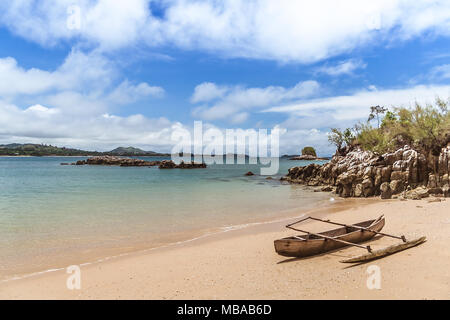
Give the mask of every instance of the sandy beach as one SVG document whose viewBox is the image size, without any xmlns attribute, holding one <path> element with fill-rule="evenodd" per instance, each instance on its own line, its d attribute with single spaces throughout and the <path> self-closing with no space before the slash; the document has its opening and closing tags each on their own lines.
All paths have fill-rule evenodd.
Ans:
<svg viewBox="0 0 450 320">
<path fill-rule="evenodd" d="M 386 216 L 386 225 L 383 231 L 412 238 L 423 235 L 429 240 L 424 244 L 382 259 L 359 265 L 341 264 L 339 260 L 363 253 L 361 249 L 352 247 L 319 256 L 302 259 L 289 259 L 275 254 L 272 240 L 293 234 L 283 226 L 292 220 L 262 224 L 211 236 L 168 248 L 137 253 L 95 264 L 81 266 L 81 290 L 68 290 L 65 284 L 69 275 L 63 270 L 6 282 L 0 284 L 0 299 L 7 299 L 446 299 L 450 298 L 450 252 L 448 245 L 450 238 L 450 201 L 430 202 L 431 198 L 417 201 L 403 201 L 395 200 L 383 201 L 371 199 L 345 200 L 336 205 L 307 213 L 318 216 L 326 216 L 340 222 L 354 223 L 375 218 L 382 214 Z M 366 285 L 371 265 L 379 267 L 381 278 L 381 289 L 369 289 Z M 398 242 L 386 236 L 371 241 L 371 246 L 376 249 Z M 329 225 L 316 222 L 307 222 L 302 227 L 314 231 L 322 231 L 330 229 Z"/>
</svg>

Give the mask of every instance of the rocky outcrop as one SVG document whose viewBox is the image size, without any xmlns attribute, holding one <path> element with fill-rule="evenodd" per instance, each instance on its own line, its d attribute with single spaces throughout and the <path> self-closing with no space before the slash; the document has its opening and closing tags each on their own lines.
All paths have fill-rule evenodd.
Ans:
<svg viewBox="0 0 450 320">
<path fill-rule="evenodd" d="M 311 155 L 299 155 L 301 156 L 297 156 L 289 158 L 289 160 L 329 160 L 325 158 L 321 158 Z"/>
<path fill-rule="evenodd" d="M 336 188 L 336 193 L 343 197 L 361 197 L 380 196 L 384 199 L 388 199 L 395 195 L 413 199 L 423 198 L 431 194 L 449 197 L 450 153 L 450 145 L 441 149 L 440 156 L 426 155 L 406 146 L 392 153 L 387 153 L 380 156 L 370 152 L 358 149 L 348 152 L 345 156 L 337 154 L 327 163 L 323 165 L 313 164 L 303 167 L 295 167 L 290 169 L 288 175 L 282 179 L 292 183 L 298 183 L 313 186 L 332 186 Z"/>
<path fill-rule="evenodd" d="M 204 163 L 196 163 L 194 162 L 186 163 L 182 161 L 178 165 L 174 162 L 171 160 L 163 160 L 159 165 L 159 169 L 176 169 L 174 168 L 183 169 L 192 169 L 203 168 L 207 168 L 207 165 Z"/>
<path fill-rule="evenodd" d="M 139 159 L 127 158 L 112 156 L 95 156 L 84 160 L 80 160 L 75 163 L 77 165 L 95 165 L 116 166 L 129 167 L 152 166 L 156 166 L 160 165 L 161 161 L 147 161 Z"/>
</svg>

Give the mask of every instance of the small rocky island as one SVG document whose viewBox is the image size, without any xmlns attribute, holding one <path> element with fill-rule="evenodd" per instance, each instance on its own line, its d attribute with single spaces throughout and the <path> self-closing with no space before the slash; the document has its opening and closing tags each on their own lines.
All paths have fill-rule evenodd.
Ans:
<svg viewBox="0 0 450 320">
<path fill-rule="evenodd" d="M 71 164 L 79 166 L 84 165 L 97 165 L 110 166 L 133 167 L 150 167 L 157 166 L 161 169 L 188 169 L 205 168 L 208 166 L 203 163 L 196 163 L 194 162 L 186 163 L 182 161 L 180 164 L 177 164 L 171 160 L 153 161 L 146 161 L 146 160 L 114 156 L 95 156 L 89 158 L 85 160 L 80 160 L 76 162 Z M 61 163 L 61 165 L 68 165 L 68 163 Z"/>
<path fill-rule="evenodd" d="M 190 163 L 186 163 L 182 161 L 177 165 L 174 161 L 170 160 L 163 160 L 159 165 L 159 169 L 190 169 L 207 168 L 207 165 L 204 163 L 198 163 L 191 161 Z"/>
<path fill-rule="evenodd" d="M 95 156 L 89 158 L 85 160 L 80 160 L 73 164 L 78 165 L 95 165 L 114 166 L 131 167 L 135 167 L 148 166 L 146 167 L 156 166 L 160 165 L 161 161 L 149 161 L 138 159 L 122 157 L 114 156 Z"/>
<path fill-rule="evenodd" d="M 330 159 L 317 157 L 316 151 L 313 147 L 309 146 L 307 146 L 303 148 L 301 152 L 301 155 L 289 158 L 289 160 L 328 160 Z"/>
</svg>

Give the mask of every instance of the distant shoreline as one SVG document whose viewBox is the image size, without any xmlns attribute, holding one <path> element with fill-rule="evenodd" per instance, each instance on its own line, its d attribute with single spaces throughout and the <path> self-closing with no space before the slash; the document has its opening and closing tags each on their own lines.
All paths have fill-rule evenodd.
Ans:
<svg viewBox="0 0 450 320">
<path fill-rule="evenodd" d="M 24 157 L 28 158 L 32 157 L 39 158 L 50 157 L 69 158 L 88 157 L 93 157 L 93 155 L 69 155 L 71 156 L 63 155 L 45 155 L 41 156 L 31 155 L 14 155 L 16 156 L 10 155 L 0 155 L 0 158 L 20 158 Z M 121 155 L 118 157 L 168 157 L 171 155 Z"/>
</svg>

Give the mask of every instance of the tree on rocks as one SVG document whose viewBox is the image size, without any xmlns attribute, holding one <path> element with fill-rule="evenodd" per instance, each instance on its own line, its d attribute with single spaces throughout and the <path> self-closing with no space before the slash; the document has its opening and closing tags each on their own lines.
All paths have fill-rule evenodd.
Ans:
<svg viewBox="0 0 450 320">
<path fill-rule="evenodd" d="M 310 146 L 307 146 L 303 148 L 301 152 L 302 155 L 308 155 L 312 156 L 317 157 L 316 152 L 314 148 Z"/>
</svg>

